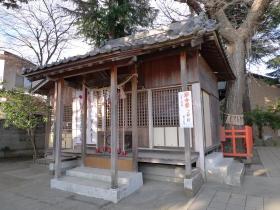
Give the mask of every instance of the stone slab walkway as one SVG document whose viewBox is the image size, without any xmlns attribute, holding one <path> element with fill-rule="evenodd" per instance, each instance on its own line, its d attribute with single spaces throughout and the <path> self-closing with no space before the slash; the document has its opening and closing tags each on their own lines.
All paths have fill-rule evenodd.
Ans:
<svg viewBox="0 0 280 210">
<path fill-rule="evenodd" d="M 91 198 L 49 188 L 50 180 L 52 177 L 49 173 L 46 167 L 33 165 L 31 161 L 20 161 L 4 162 L 0 161 L 0 210 L 100 210 L 190 210 L 280 210 L 280 177 L 262 177 L 246 176 L 241 187 L 233 187 L 220 184 L 208 183 L 204 184 L 198 195 L 193 198 L 187 197 L 183 188 L 182 184 L 178 184 L 163 182 L 146 180 L 143 187 L 140 190 L 116 204 L 100 199 Z"/>
<path fill-rule="evenodd" d="M 0 161 L 0 210 L 143 210 L 166 209 L 175 210 L 182 209 L 186 209 L 191 198 L 187 197 L 182 184 L 169 183 L 154 181 L 145 181 L 142 188 L 128 197 L 116 204 L 100 199 L 91 198 L 53 189 L 50 189 L 50 180 L 53 176 L 49 174 L 47 167 L 35 165 L 33 165 L 31 161 Z"/>
<path fill-rule="evenodd" d="M 245 176 L 243 184 L 241 187 L 235 187 L 219 184 L 212 183 L 208 183 L 204 184 L 200 192 L 193 200 L 188 210 L 280 210 L 280 178 L 261 177 Z"/>
<path fill-rule="evenodd" d="M 257 147 L 257 149 L 261 162 L 263 163 L 264 169 L 269 177 L 279 177 L 280 179 L 280 148 L 278 147 Z"/>
</svg>

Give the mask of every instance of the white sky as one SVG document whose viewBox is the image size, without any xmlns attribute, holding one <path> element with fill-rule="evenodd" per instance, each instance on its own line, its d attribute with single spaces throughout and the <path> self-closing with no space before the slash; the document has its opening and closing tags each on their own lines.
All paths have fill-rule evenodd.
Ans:
<svg viewBox="0 0 280 210">
<path fill-rule="evenodd" d="M 175 19 L 178 20 L 187 18 L 183 16 L 180 16 L 180 14 L 188 14 L 189 12 L 186 5 L 181 3 L 179 3 L 173 0 L 152 0 L 151 3 L 152 6 L 160 10 L 160 8 L 164 10 L 164 6 L 175 8 L 174 9 L 173 13 L 172 10 L 169 15 Z M 67 48 L 63 52 L 60 58 L 62 59 L 63 58 L 84 54 L 91 50 L 93 47 L 87 44 L 85 40 L 80 38 L 76 38 L 70 42 Z M 267 70 L 265 65 L 263 64 L 262 64 L 254 66 L 252 65 L 248 67 L 250 71 L 251 71 L 258 74 L 264 74 L 272 70 Z M 169 23 L 170 23 L 170 19 L 166 18 L 165 14 L 164 13 L 160 11 L 156 20 L 155 21 L 155 25 L 165 25 Z M 31 60 L 35 58 L 34 57 L 29 50 L 17 48 L 17 51 L 13 50 L 9 50 L 13 53 L 17 54 L 20 56 L 24 54 L 24 57 L 29 59 Z M 4 46 L 4 48 L 9 49 L 9 46 L 7 46 L 7 37 L 0 36 L 0 51 Z M 58 2 L 61 0 L 57 0 Z M 0 10 L 0 14 L 1 16 L 1 12 Z"/>
</svg>

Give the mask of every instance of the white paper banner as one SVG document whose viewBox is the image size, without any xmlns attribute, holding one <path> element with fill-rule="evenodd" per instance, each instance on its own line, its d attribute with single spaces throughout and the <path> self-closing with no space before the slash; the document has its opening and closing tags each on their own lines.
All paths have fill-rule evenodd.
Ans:
<svg viewBox="0 0 280 210">
<path fill-rule="evenodd" d="M 87 144 L 96 144 L 97 140 L 97 94 L 95 91 L 91 90 L 89 90 L 88 92 L 88 96 L 87 113 Z"/>
<path fill-rule="evenodd" d="M 179 92 L 178 95 L 179 113 L 179 119 L 180 127 L 183 128 L 193 128 L 193 119 L 192 102 L 192 98 L 191 91 L 186 91 L 182 92 Z"/>
<path fill-rule="evenodd" d="M 76 144 L 80 144 L 81 142 L 82 123 L 81 119 L 82 113 L 82 101 L 83 103 L 82 96 L 82 91 L 74 90 L 73 93 L 72 112 L 73 110 L 72 119 L 72 137 L 74 145 Z"/>
</svg>

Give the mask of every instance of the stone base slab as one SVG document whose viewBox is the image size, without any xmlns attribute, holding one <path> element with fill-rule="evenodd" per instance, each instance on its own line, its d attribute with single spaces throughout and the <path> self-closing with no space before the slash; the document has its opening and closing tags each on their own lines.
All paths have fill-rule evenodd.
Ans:
<svg viewBox="0 0 280 210">
<path fill-rule="evenodd" d="M 51 188 L 59 189 L 65 191 L 74 193 L 85 196 L 98 198 L 110 201 L 116 203 L 123 198 L 128 196 L 139 189 L 139 188 L 143 186 L 143 182 L 142 173 L 138 172 L 131 172 L 119 173 L 120 175 L 124 174 L 124 177 L 120 176 L 118 180 L 119 187 L 116 189 L 111 189 L 111 183 L 107 176 L 110 171 L 108 169 L 108 173 L 104 173 L 105 169 L 101 169 L 101 173 L 98 173 L 98 176 L 92 176 L 92 174 L 85 175 L 86 170 L 79 169 L 80 172 L 72 173 L 67 173 L 73 175 L 71 176 L 67 175 L 60 178 L 51 180 Z M 94 169 L 95 173 L 99 169 Z M 89 174 L 91 170 L 89 168 L 88 172 Z"/>
<path fill-rule="evenodd" d="M 192 196 L 196 195 L 196 194 L 200 189 L 204 182 L 204 180 L 202 174 L 198 171 L 194 171 L 196 172 L 193 172 L 190 178 L 185 178 L 184 181 L 184 187 L 188 196 Z"/>
</svg>

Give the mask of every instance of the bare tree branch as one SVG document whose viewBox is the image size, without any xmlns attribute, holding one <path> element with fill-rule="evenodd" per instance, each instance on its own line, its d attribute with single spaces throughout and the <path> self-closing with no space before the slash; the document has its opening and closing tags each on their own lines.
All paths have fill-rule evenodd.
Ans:
<svg viewBox="0 0 280 210">
<path fill-rule="evenodd" d="M 75 19 L 65 13 L 55 1 L 51 0 L 39 0 L 35 2 L 31 2 L 18 10 L 8 10 L 4 8 L 0 8 L 0 33 L 9 41 L 9 48 L 17 48 L 21 46 L 31 50 L 36 58 L 36 62 L 41 66 L 45 65 L 53 61 L 57 61 L 60 58 L 61 54 L 67 46 L 68 42 L 73 39 L 74 35 L 73 26 Z"/>
</svg>

